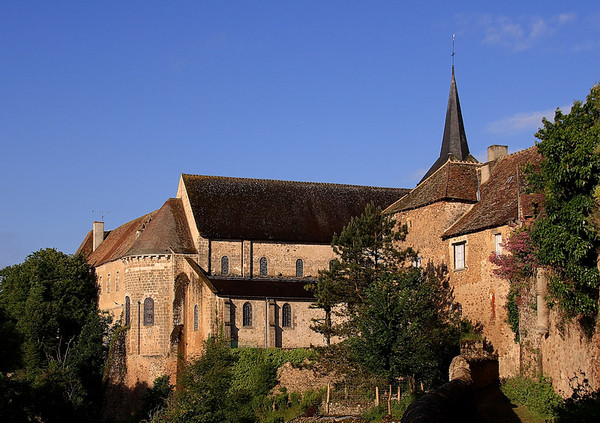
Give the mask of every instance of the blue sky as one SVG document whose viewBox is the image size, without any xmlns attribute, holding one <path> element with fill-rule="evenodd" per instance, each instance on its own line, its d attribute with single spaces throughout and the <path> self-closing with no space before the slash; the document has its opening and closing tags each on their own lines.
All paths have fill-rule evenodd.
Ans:
<svg viewBox="0 0 600 423">
<path fill-rule="evenodd" d="M 450 81 L 452 34 L 456 34 L 456 76 L 468 141 L 473 155 L 484 161 L 488 144 L 507 144 L 512 152 L 531 146 L 542 116 L 552 117 L 556 107 L 567 108 L 575 99 L 583 100 L 594 83 L 600 81 L 600 5 L 594 1 L 415 2 L 395 1 L 183 1 L 169 2 L 137 1 L 69 2 L 3 1 L 0 7 L 0 93 L 0 199 L 0 267 L 21 262 L 31 251 L 50 246 L 73 254 L 101 210 L 110 211 L 104 218 L 108 230 L 159 207 L 175 194 L 180 173 L 404 187 L 413 187 L 439 154 Z"/>
</svg>

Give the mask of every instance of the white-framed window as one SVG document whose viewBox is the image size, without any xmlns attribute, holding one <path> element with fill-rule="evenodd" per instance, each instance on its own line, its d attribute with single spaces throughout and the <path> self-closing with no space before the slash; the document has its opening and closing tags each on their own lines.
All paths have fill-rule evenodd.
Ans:
<svg viewBox="0 0 600 423">
<path fill-rule="evenodd" d="M 110 293 L 111 289 L 111 276 L 109 272 L 107 279 L 107 293 Z"/>
<path fill-rule="evenodd" d="M 118 291 L 119 291 L 120 287 L 120 275 L 119 271 L 117 271 L 115 281 L 115 290 Z"/>
<path fill-rule="evenodd" d="M 494 237 L 495 254 L 497 255 L 501 255 L 502 253 L 502 235 L 500 234 L 495 234 Z"/>
<path fill-rule="evenodd" d="M 413 267 L 420 268 L 421 268 L 422 262 L 421 258 L 419 255 L 412 260 L 412 263 Z"/>
<path fill-rule="evenodd" d="M 465 242 L 461 242 L 459 243 L 453 244 L 454 260 L 454 269 L 457 270 L 466 268 L 465 263 L 465 248 L 466 244 Z"/>
</svg>

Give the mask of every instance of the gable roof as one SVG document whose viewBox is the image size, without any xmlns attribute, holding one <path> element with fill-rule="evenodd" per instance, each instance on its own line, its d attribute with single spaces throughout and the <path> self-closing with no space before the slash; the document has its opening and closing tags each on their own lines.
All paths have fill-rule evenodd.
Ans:
<svg viewBox="0 0 600 423">
<path fill-rule="evenodd" d="M 519 201 L 526 188 L 526 183 L 522 168 L 527 164 L 537 165 L 543 160 L 536 146 L 502 157 L 495 165 L 487 182 L 481 185 L 481 200 L 476 204 L 442 235 L 443 239 L 504 225 L 519 219 Z M 538 196 L 529 196 L 527 201 L 542 201 Z M 532 206 L 528 202 L 527 209 Z"/>
<path fill-rule="evenodd" d="M 440 201 L 453 201 L 471 203 L 477 202 L 477 168 L 480 164 L 464 162 L 447 161 L 435 172 L 406 195 L 387 208 L 384 212 L 391 213 L 413 209 L 425 206 Z"/>
<path fill-rule="evenodd" d="M 105 237 L 103 241 L 96 250 L 92 252 L 92 236 L 90 231 L 76 253 L 82 253 L 87 256 L 88 263 L 94 266 L 98 266 L 107 262 L 115 260 L 123 256 L 127 250 L 129 250 L 136 240 L 138 231 L 143 231 L 152 218 L 157 213 L 154 211 L 124 224 L 113 230 L 105 233 Z"/>
<path fill-rule="evenodd" d="M 398 188 L 385 188 L 322 183 L 237 178 L 183 174 L 182 178 L 190 203 L 195 221 L 200 235 L 207 238 L 284 241 L 291 242 L 330 243 L 334 233 L 339 233 L 351 218 L 362 213 L 369 202 L 384 208 L 404 195 L 410 190 Z"/>
<path fill-rule="evenodd" d="M 463 121 L 453 67 L 452 70 L 452 76 L 445 123 L 441 148 L 440 155 L 436 161 L 423 177 L 420 182 L 421 183 L 430 176 L 445 163 L 449 160 L 468 161 L 477 162 L 477 160 L 470 154 Z"/>
<path fill-rule="evenodd" d="M 186 219 L 181 199 L 171 198 L 165 202 L 163 206 L 156 212 L 144 231 L 138 237 L 124 255 L 158 254 L 163 253 L 169 254 L 172 252 L 176 253 L 189 254 L 196 252 L 188 225 Z"/>
</svg>

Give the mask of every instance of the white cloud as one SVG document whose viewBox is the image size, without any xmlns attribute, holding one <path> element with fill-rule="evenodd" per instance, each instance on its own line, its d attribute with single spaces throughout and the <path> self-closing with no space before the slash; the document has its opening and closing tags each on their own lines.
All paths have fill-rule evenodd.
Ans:
<svg viewBox="0 0 600 423">
<path fill-rule="evenodd" d="M 536 132 L 542 125 L 542 118 L 553 119 L 554 117 L 555 109 L 548 110 L 519 113 L 494 121 L 487 125 L 487 132 L 495 134 L 506 134 L 504 135 L 529 132 L 530 133 Z M 564 113 L 568 113 L 570 110 L 570 106 L 560 107 L 560 108 Z"/>
<path fill-rule="evenodd" d="M 566 13 L 548 17 L 533 16 L 517 19 L 505 16 L 482 15 L 474 16 L 467 20 L 465 16 L 461 17 L 463 21 L 470 21 L 471 25 L 481 30 L 483 38 L 482 42 L 486 44 L 499 46 L 516 52 L 526 50 L 532 48 L 542 40 L 551 36 L 561 27 L 576 21 L 576 15 L 571 13 Z"/>
</svg>

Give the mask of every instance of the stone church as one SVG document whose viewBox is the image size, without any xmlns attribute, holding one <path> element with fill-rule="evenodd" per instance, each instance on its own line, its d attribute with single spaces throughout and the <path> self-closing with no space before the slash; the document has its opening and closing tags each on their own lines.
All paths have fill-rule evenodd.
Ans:
<svg viewBox="0 0 600 423">
<path fill-rule="evenodd" d="M 339 233 L 352 217 L 360 215 L 368 203 L 373 202 L 410 229 L 405 242 L 419 252 L 420 263 L 445 264 L 449 269 L 449 280 L 464 317 L 483 326 L 483 333 L 500 357 L 500 377 L 518 374 L 522 370 L 523 352 L 507 323 L 506 301 L 509 283 L 495 276 L 488 256 L 502 253 L 503 240 L 516 228 L 534 217 L 543 200 L 537 195 L 527 194 L 523 168 L 527 164 L 537 165 L 542 158 L 534 147 L 510 155 L 506 146 L 489 146 L 487 162 L 479 163 L 469 152 L 453 68 L 440 155 L 415 188 L 407 189 L 191 175 L 181 174 L 175 198 L 168 199 L 161 208 L 106 232 L 103 222 L 95 222 L 78 251 L 86 255 L 98 278 L 100 308 L 111 313 L 127 327 L 124 344 L 126 370 L 121 382 L 130 387 L 143 383 L 150 385 L 156 377 L 168 373 L 175 379 L 180 362 L 201 352 L 205 338 L 222 333 L 236 346 L 293 348 L 324 344 L 324 338 L 310 329 L 311 319 L 323 317 L 319 309 L 311 308 L 313 297 L 303 287 L 331 264 L 334 254 L 330 244 L 334 233 Z M 584 344 L 575 327 L 565 336 L 552 328 L 553 315 L 545 306 L 543 283 L 539 286 L 537 327 L 538 363 L 550 377 L 565 382 L 558 388 L 568 391 L 568 378 L 582 373 L 597 386 L 599 378 L 598 343 Z M 576 357 L 564 357 L 574 343 L 578 344 Z M 569 363 L 565 368 L 553 365 L 558 361 Z"/>
</svg>

